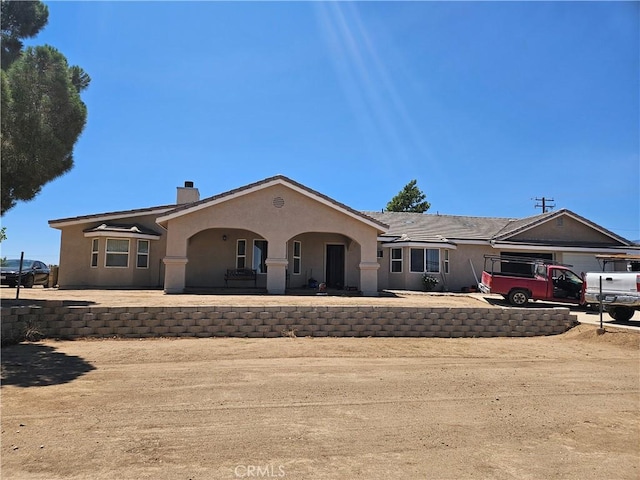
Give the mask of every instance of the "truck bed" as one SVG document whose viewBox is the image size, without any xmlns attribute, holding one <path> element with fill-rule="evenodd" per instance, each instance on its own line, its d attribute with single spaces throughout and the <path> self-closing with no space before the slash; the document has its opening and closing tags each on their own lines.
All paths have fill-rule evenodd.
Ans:
<svg viewBox="0 0 640 480">
<path fill-rule="evenodd" d="M 503 272 L 488 272 L 484 271 L 483 273 L 494 276 L 495 277 L 510 277 L 527 278 L 532 279 L 536 277 L 532 274 L 517 273 Z"/>
</svg>

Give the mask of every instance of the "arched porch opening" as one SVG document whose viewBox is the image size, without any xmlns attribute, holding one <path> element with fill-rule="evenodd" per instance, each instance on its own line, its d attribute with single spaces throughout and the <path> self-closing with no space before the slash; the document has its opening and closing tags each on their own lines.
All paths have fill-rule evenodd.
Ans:
<svg viewBox="0 0 640 480">
<path fill-rule="evenodd" d="M 311 289 L 318 288 L 318 284 L 324 284 L 327 288 L 335 290 L 360 290 L 360 277 L 359 266 L 361 259 L 361 248 L 359 243 L 345 234 L 337 232 L 304 232 L 291 237 L 287 242 L 287 290 Z"/>
<path fill-rule="evenodd" d="M 267 240 L 259 233 L 249 230 L 217 227 L 200 231 L 189 238 L 187 242 L 187 255 L 188 261 L 186 265 L 185 288 L 226 288 L 225 275 L 228 269 L 256 269 L 256 281 L 250 280 L 234 280 L 228 287 L 255 288 L 265 289 L 267 281 L 266 276 Z"/>
</svg>

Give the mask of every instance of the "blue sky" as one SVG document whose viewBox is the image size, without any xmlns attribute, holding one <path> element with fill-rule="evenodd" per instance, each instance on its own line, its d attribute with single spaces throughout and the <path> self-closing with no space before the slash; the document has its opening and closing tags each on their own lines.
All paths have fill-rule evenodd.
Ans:
<svg viewBox="0 0 640 480">
<path fill-rule="evenodd" d="M 87 125 L 75 148 L 75 166 L 70 172 L 46 185 L 34 201 L 18 204 L 1 219 L 9 238 L 1 244 L 2 257 L 26 256 L 57 264 L 61 234 L 47 225 L 53 219 L 174 203 L 177 187 L 191 179 L 204 198 L 281 173 L 358 210 L 379 210 L 413 178 L 432 204 L 429 213 L 499 217 L 523 217 L 537 214 L 535 197 L 553 198 L 556 207 L 569 209 L 626 238 L 640 240 L 640 64 L 640 2 L 49 2 L 49 24 L 29 45 L 52 44 L 93 78 L 83 97 L 89 112 Z"/>
</svg>

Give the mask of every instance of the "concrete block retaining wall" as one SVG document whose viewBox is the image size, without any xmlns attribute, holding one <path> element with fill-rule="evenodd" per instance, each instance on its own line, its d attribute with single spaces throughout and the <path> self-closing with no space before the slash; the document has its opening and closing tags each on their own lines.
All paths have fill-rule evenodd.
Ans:
<svg viewBox="0 0 640 480">
<path fill-rule="evenodd" d="M 25 331 L 49 338 L 116 337 L 134 338 L 157 337 L 278 337 L 282 336 L 351 337 L 371 337 L 375 336 L 396 337 L 515 337 L 559 334 L 577 325 L 577 316 L 571 315 L 568 308 L 536 309 L 516 308 L 423 308 L 345 306 L 309 307 L 284 306 L 262 307 L 201 306 L 195 307 L 88 307 L 64 306 L 59 302 L 51 301 L 42 306 L 1 308 L 2 342 L 6 343 L 13 338 L 24 338 Z"/>
</svg>

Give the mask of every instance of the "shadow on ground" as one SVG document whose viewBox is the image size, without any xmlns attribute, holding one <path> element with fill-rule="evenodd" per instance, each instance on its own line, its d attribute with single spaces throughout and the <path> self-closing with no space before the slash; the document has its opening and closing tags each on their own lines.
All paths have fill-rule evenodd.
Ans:
<svg viewBox="0 0 640 480">
<path fill-rule="evenodd" d="M 583 306 L 580 306 L 576 304 L 556 302 L 534 301 L 530 301 L 524 306 L 518 308 L 549 308 L 564 307 L 569 308 L 572 310 L 585 311 L 589 311 L 589 309 Z M 488 304 L 504 307 L 515 307 L 510 304 L 508 300 L 501 297 L 484 297 L 484 299 Z"/>
<path fill-rule="evenodd" d="M 185 294 L 202 295 L 247 295 L 266 296 L 270 295 L 266 289 L 260 288 L 226 287 L 187 287 L 184 291 Z M 321 290 L 317 288 L 286 288 L 286 295 L 291 296 L 322 296 L 345 297 L 362 297 L 362 292 L 355 290 L 346 289 L 328 288 Z M 397 294 L 387 291 L 381 291 L 378 296 L 397 298 Z"/>
<path fill-rule="evenodd" d="M 13 307 L 17 306 L 26 307 L 34 306 L 41 307 L 45 306 L 52 300 L 24 299 L 8 299 L 2 298 L 0 301 L 1 307 Z M 60 300 L 62 306 L 91 306 L 97 303 L 93 301 L 73 300 Z"/>
<path fill-rule="evenodd" d="M 2 348 L 1 366 L 2 370 L 2 386 L 11 385 L 22 387 L 47 386 L 68 383 L 97 368 L 80 357 L 67 355 L 61 352 L 57 352 L 55 348 L 48 345 L 23 343 Z"/>
<path fill-rule="evenodd" d="M 603 314 L 603 321 L 613 326 L 621 326 L 640 327 L 640 315 L 636 312 L 634 317 L 627 321 L 617 320 L 613 319 L 606 311 Z M 592 316 L 597 319 L 600 315 L 599 311 L 595 311 L 587 309 L 585 315 Z"/>
</svg>

